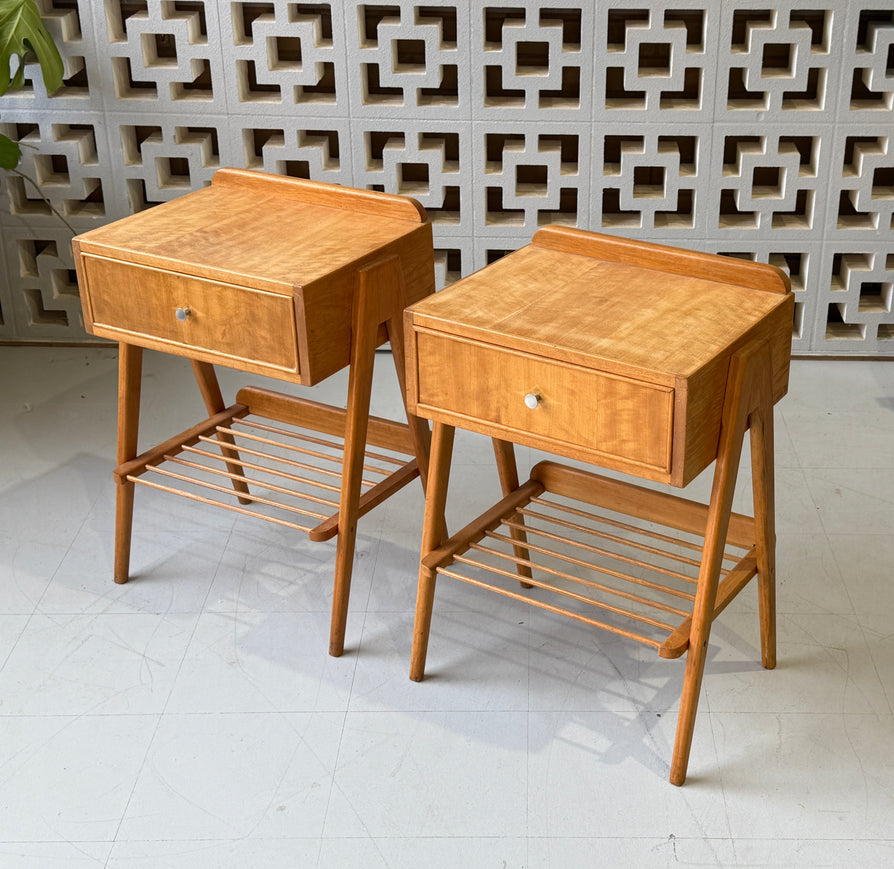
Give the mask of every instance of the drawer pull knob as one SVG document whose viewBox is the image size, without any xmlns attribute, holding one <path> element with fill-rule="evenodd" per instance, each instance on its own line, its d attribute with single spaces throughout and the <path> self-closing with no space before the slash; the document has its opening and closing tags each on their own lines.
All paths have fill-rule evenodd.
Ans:
<svg viewBox="0 0 894 869">
<path fill-rule="evenodd" d="M 525 405 L 530 409 L 536 409 L 542 400 L 542 397 L 540 393 L 535 391 L 525 395 L 524 400 Z"/>
<path fill-rule="evenodd" d="M 175 316 L 177 320 L 181 322 L 185 322 L 189 317 L 191 313 L 191 309 L 187 306 L 188 307 L 177 307 L 175 311 Z"/>
</svg>

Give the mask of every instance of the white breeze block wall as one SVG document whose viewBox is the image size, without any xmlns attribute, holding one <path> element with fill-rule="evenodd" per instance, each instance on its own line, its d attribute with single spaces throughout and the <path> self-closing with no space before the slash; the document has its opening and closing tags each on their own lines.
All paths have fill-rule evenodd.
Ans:
<svg viewBox="0 0 894 869">
<path fill-rule="evenodd" d="M 709 0 L 516 0 L 507 5 L 477 0 L 295 2 L 268 0 L 38 0 L 66 61 L 66 85 L 49 99 L 38 80 L 0 100 L 0 129 L 25 145 L 24 169 L 79 233 L 198 188 L 221 166 L 238 166 L 415 196 L 425 205 L 434 224 L 439 287 L 528 242 L 539 225 L 558 223 L 773 263 L 788 271 L 796 292 L 795 353 L 838 355 L 894 354 L 894 2 Z M 7 174 L 0 190 L 0 340 L 85 340 L 67 230 L 25 180 Z"/>
</svg>

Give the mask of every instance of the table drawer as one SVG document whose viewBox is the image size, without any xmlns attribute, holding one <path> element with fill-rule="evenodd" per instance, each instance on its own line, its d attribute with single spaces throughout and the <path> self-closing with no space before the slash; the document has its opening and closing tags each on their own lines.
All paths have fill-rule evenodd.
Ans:
<svg viewBox="0 0 894 869">
<path fill-rule="evenodd" d="M 568 446 L 594 452 L 602 459 L 609 457 L 666 472 L 670 470 L 673 420 L 673 389 L 604 373 L 574 365 L 423 330 L 416 332 L 417 395 L 419 412 L 426 416 L 439 410 L 465 418 L 459 424 L 471 428 L 470 420 L 485 424 L 474 427 L 496 437 L 556 450 Z M 526 405 L 526 396 L 537 395 L 540 401 L 532 408 Z"/>
<path fill-rule="evenodd" d="M 177 353 L 194 356 L 196 349 L 220 362 L 249 363 L 260 368 L 274 368 L 294 372 L 298 371 L 298 355 L 293 297 L 284 296 L 91 255 L 83 255 L 82 262 L 93 332 L 99 335 Z M 177 308 L 188 309 L 188 316 L 182 321 L 176 315 Z"/>
</svg>

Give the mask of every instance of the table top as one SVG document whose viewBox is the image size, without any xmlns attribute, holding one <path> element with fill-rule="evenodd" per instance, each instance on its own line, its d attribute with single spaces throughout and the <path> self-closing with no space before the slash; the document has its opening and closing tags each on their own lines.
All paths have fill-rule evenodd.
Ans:
<svg viewBox="0 0 894 869">
<path fill-rule="evenodd" d="M 787 278 L 773 267 L 650 245 L 644 257 L 641 243 L 567 230 L 551 229 L 537 233 L 532 243 L 410 308 L 414 324 L 508 348 L 547 354 L 552 358 L 666 383 L 690 377 L 775 311 L 790 304 Z M 605 242 L 605 247 L 578 245 L 574 251 L 561 241 Z M 755 278 L 768 288 L 755 289 Z M 693 274 L 676 273 L 685 268 Z"/>
<path fill-rule="evenodd" d="M 419 229 L 426 219 L 424 210 L 409 198 L 236 169 L 221 169 L 213 176 L 212 185 L 77 237 L 81 252 L 286 295 L 373 255 Z"/>
<path fill-rule="evenodd" d="M 422 417 L 655 480 L 683 487 L 716 458 L 732 354 L 754 341 L 769 348 L 759 363 L 767 366 L 774 402 L 787 390 L 794 300 L 785 274 L 771 266 L 559 227 L 539 230 L 530 244 L 406 310 L 405 331 L 408 337 L 408 407 Z"/>
</svg>

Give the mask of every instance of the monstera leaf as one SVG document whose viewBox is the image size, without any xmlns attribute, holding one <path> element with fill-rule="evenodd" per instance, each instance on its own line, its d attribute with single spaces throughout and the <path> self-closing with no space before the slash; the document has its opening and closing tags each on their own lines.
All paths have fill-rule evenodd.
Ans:
<svg viewBox="0 0 894 869">
<path fill-rule="evenodd" d="M 33 0 L 0 0 L 0 97 L 8 91 L 23 85 L 25 63 L 36 58 L 40 65 L 42 75 L 48 94 L 62 85 L 63 67 L 61 58 L 52 38 L 42 23 L 38 9 Z M 14 57 L 17 61 L 13 77 L 9 74 Z"/>
</svg>

